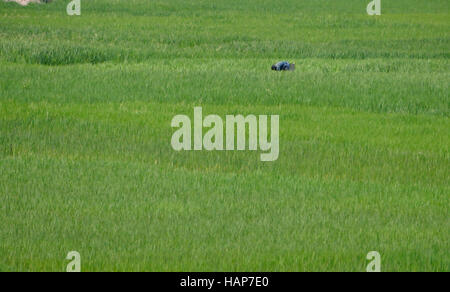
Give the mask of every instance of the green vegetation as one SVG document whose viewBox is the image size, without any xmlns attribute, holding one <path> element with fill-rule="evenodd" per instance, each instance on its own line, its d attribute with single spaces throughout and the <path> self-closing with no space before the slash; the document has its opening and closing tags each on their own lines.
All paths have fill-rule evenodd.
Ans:
<svg viewBox="0 0 450 292">
<path fill-rule="evenodd" d="M 56 1 L 50 4 L 21 7 L 14 3 L 0 3 L 0 271 L 65 271 L 67 252 L 77 250 L 82 256 L 82 271 L 365 271 L 367 252 L 377 249 L 382 255 L 382 271 L 450 271 L 449 238 L 449 159 L 450 7 L 448 0 L 414 0 L 384 1 L 382 17 L 368 17 L 365 10 L 369 0 L 302 1 L 294 0 L 169 0 L 159 1 L 137 0 L 82 0 L 82 17 L 69 17 L 64 13 L 68 1 Z M 274 163 L 261 163 L 258 152 L 241 151 L 205 152 L 176 152 L 170 147 L 172 117 L 178 114 L 192 115 L 194 106 L 202 106 L 205 114 L 280 114 L 280 158 Z M 297 63 L 296 72 L 271 72 L 270 65 L 283 59 Z"/>
</svg>

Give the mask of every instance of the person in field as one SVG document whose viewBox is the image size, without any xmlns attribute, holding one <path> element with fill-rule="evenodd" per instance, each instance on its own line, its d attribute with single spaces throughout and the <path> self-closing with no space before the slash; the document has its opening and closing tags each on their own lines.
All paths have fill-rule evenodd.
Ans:
<svg viewBox="0 0 450 292">
<path fill-rule="evenodd" d="M 272 70 L 277 71 L 291 71 L 295 70 L 295 64 L 292 64 L 286 61 L 282 61 L 277 63 L 273 65 L 272 66 Z"/>
</svg>

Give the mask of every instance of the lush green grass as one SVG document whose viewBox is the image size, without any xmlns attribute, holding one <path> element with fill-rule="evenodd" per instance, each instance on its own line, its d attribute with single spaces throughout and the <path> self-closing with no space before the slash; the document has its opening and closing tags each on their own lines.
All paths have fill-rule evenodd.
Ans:
<svg viewBox="0 0 450 292">
<path fill-rule="evenodd" d="M 313 1 L 307 0 L 126 1 L 82 0 L 82 17 L 65 16 L 66 1 L 24 7 L 0 1 L 0 271 L 64 271 L 69 250 L 80 251 L 84 271 L 343 271 L 365 271 L 367 252 L 377 249 L 381 254 L 383 271 L 450 271 L 449 240 L 449 154 L 450 6 L 447 0 L 418 0 L 384 1 L 382 17 L 369 17 L 364 13 L 368 0 Z M 193 106 L 202 106 L 205 114 L 280 114 L 280 158 L 274 163 L 261 163 L 258 152 L 174 152 L 170 145 L 172 116 L 179 114 L 193 115 Z M 272 73 L 269 65 L 284 58 L 297 63 L 296 72 Z"/>
</svg>

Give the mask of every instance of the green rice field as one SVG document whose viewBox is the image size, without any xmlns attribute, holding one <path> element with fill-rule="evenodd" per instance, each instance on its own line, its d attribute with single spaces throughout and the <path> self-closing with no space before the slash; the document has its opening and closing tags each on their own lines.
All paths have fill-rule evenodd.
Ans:
<svg viewBox="0 0 450 292">
<path fill-rule="evenodd" d="M 0 2 L 0 271 L 66 271 L 68 251 L 79 251 L 83 271 L 366 271 L 368 251 L 379 251 L 383 271 L 450 271 L 450 90 L 450 2 L 446 0 L 382 0 L 382 16 L 368 16 L 365 9 L 370 0 L 127 0 L 81 0 L 81 16 L 67 16 L 66 7 L 70 1 L 56 0 L 51 3 L 22 6 L 12 2 Z M 201 106 L 205 115 L 279 115 L 279 159 L 262 163 L 259 151 L 176 151 L 171 147 L 172 117 L 181 114 L 192 117 L 196 106 Z M 282 60 L 296 63 L 296 71 L 273 72 L 270 65 Z"/>
</svg>

